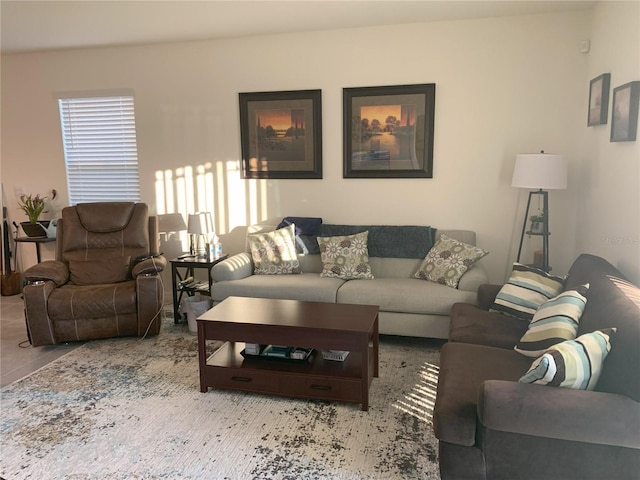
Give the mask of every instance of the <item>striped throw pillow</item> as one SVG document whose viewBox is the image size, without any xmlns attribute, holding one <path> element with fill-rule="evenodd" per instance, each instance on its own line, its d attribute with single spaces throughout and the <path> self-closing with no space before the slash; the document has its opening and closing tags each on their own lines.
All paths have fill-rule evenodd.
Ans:
<svg viewBox="0 0 640 480">
<path fill-rule="evenodd" d="M 539 269 L 514 262 L 512 273 L 508 281 L 500 290 L 490 310 L 509 314 L 527 320 L 531 320 L 539 306 L 558 295 L 563 289 L 565 280 L 563 277 L 555 276 Z"/>
<path fill-rule="evenodd" d="M 513 349 L 524 355 L 535 358 L 539 356 L 550 347 L 565 340 L 572 340 L 576 337 L 580 318 L 586 305 L 587 300 L 586 295 L 590 285 L 586 284 L 575 289 L 563 292 L 554 298 L 541 305 L 535 313 L 527 331 Z"/>
<path fill-rule="evenodd" d="M 534 361 L 528 371 L 518 381 L 522 383 L 534 383 L 567 388 L 587 390 L 593 390 L 599 379 L 605 359 L 611 349 L 610 339 L 615 332 L 615 328 L 605 329 L 582 335 L 576 339 L 563 342 L 552 347 Z"/>
</svg>

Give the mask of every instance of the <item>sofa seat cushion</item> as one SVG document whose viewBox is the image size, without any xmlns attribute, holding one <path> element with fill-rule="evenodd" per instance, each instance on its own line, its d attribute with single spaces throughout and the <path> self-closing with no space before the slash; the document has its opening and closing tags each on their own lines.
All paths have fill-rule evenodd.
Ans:
<svg viewBox="0 0 640 480">
<path fill-rule="evenodd" d="M 512 350 L 464 343 L 446 343 L 441 351 L 437 398 L 434 410 L 434 435 L 441 441 L 464 446 L 473 446 L 476 442 L 477 406 L 480 388 L 484 380 L 498 380 L 517 381 L 529 368 L 531 360 Z"/>
<path fill-rule="evenodd" d="M 98 285 L 89 285 L 83 286 L 67 285 L 52 291 L 48 301 L 48 314 L 53 321 L 69 319 L 76 320 L 94 319 L 119 315 L 136 314 L 136 281 L 126 281 L 121 283 Z"/>
<path fill-rule="evenodd" d="M 469 292 L 453 289 L 444 285 L 412 278 L 377 278 L 372 280 L 350 280 L 340 287 L 337 298 L 338 303 L 348 303 L 378 305 L 382 311 L 416 314 L 448 315 L 452 304 L 456 302 L 473 302 L 475 298 L 475 292 Z"/>
<path fill-rule="evenodd" d="M 502 313 L 483 310 L 473 304 L 465 303 L 456 303 L 451 307 L 450 319 L 449 341 L 483 345 L 508 349 L 512 349 L 528 329 L 529 321 Z"/>
<path fill-rule="evenodd" d="M 213 291 L 213 301 L 218 302 L 230 296 L 235 296 L 265 298 L 275 298 L 335 303 L 338 289 L 346 281 L 336 278 L 321 278 L 318 273 L 303 273 L 292 275 L 254 275 L 238 280 L 216 282 Z"/>
</svg>

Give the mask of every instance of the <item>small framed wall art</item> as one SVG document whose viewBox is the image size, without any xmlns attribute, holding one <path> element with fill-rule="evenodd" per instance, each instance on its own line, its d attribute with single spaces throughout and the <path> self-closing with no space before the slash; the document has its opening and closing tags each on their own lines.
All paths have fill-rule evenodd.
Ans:
<svg viewBox="0 0 640 480">
<path fill-rule="evenodd" d="M 607 124 L 608 116 L 609 97 L 610 85 L 610 73 L 605 73 L 595 78 L 590 81 L 588 119 L 588 126 L 604 125 Z"/>
<path fill-rule="evenodd" d="M 633 81 L 615 88 L 613 91 L 613 98 L 612 117 L 610 141 L 613 142 L 635 141 L 637 133 L 639 104 L 640 96 L 640 81 Z"/>
<path fill-rule="evenodd" d="M 435 84 L 417 84 L 393 86 L 353 88 L 343 88 L 343 178 L 432 178 L 433 166 L 435 95 Z"/>
<path fill-rule="evenodd" d="M 242 154 L 241 177 L 247 179 L 322 179 L 322 137 L 321 90 L 301 90 L 295 91 L 239 93 L 241 146 Z"/>
</svg>

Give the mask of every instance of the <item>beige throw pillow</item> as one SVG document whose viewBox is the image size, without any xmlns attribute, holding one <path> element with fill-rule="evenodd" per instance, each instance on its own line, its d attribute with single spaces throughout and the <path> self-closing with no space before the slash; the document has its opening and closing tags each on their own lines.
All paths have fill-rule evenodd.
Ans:
<svg viewBox="0 0 640 480">
<path fill-rule="evenodd" d="M 254 274 L 270 275 L 279 274 L 298 274 L 302 273 L 296 251 L 295 246 L 295 227 L 293 224 L 288 226 L 274 231 L 247 236 L 254 265 Z"/>
<path fill-rule="evenodd" d="M 468 269 L 472 267 L 475 262 L 488 254 L 488 252 L 475 246 L 460 242 L 446 235 L 442 234 L 439 240 L 430 250 L 416 273 L 415 272 L 414 278 L 432 281 L 449 286 L 456 289 L 460 279 Z"/>
<path fill-rule="evenodd" d="M 331 277 L 345 279 L 374 279 L 369 263 L 368 252 L 368 231 L 356 234 L 344 236 L 322 237 L 317 238 L 320 250 L 321 258 L 323 265 L 323 269 L 320 275 L 322 277 Z"/>
</svg>

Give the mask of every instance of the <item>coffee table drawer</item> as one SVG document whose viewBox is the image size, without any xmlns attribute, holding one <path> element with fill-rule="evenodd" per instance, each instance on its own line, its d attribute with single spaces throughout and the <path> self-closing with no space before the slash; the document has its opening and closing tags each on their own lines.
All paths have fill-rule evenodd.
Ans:
<svg viewBox="0 0 640 480">
<path fill-rule="evenodd" d="M 332 400 L 360 403 L 362 399 L 361 384 L 359 380 L 341 379 L 325 377 L 301 376 L 292 376 L 286 381 L 281 383 L 281 391 L 283 394 L 301 397 L 310 398 Z"/>
<path fill-rule="evenodd" d="M 210 386 L 217 388 L 227 389 L 246 390 L 269 393 L 277 393 L 280 381 L 278 375 L 272 372 L 243 369 L 227 368 L 207 366 L 207 380 Z"/>
</svg>

